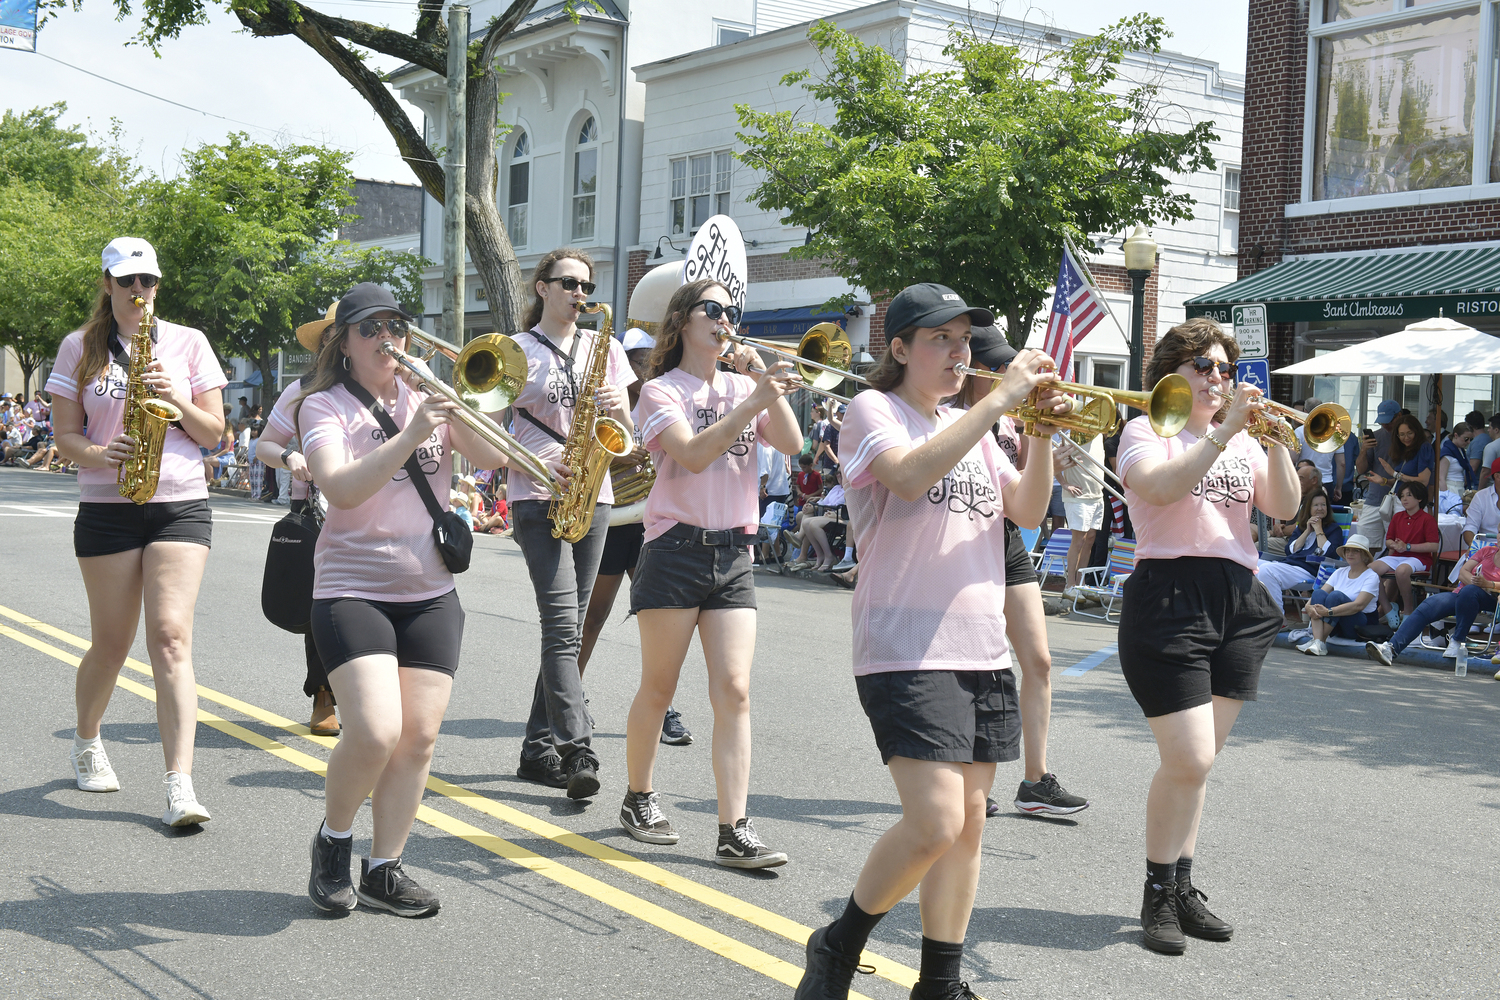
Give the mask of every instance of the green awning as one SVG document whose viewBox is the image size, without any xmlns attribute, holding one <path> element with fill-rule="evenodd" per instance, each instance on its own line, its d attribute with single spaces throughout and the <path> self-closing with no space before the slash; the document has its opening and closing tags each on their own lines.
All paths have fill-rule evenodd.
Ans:
<svg viewBox="0 0 1500 1000">
<path fill-rule="evenodd" d="M 1468 317 L 1500 316 L 1500 245 L 1452 249 L 1350 254 L 1288 261 L 1186 301 L 1187 317 L 1207 316 L 1227 325 L 1233 305 L 1265 304 L 1268 322 L 1393 319 L 1410 322 L 1441 315 L 1461 321 Z"/>
</svg>

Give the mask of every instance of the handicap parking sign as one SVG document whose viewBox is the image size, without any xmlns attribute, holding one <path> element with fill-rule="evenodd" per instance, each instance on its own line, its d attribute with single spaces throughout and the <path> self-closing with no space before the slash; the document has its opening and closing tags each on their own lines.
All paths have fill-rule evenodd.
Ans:
<svg viewBox="0 0 1500 1000">
<path fill-rule="evenodd" d="M 1237 376 L 1237 381 L 1247 383 L 1259 389 L 1264 393 L 1269 394 L 1269 364 L 1267 360 L 1243 360 L 1237 362 L 1238 371 Z"/>
</svg>

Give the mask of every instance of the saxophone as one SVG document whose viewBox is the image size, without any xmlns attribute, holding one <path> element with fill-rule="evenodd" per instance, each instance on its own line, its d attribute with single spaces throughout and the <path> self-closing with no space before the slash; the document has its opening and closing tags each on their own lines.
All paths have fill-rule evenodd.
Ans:
<svg viewBox="0 0 1500 1000">
<path fill-rule="evenodd" d="M 612 314 L 609 306 L 603 302 L 583 305 L 581 312 L 602 313 L 604 322 L 597 333 L 574 405 L 573 421 L 563 447 L 562 462 L 573 472 L 565 492 L 551 503 L 548 516 L 553 521 L 552 536 L 570 542 L 580 541 L 590 529 L 598 496 L 611 461 L 632 451 L 633 441 L 623 424 L 605 415 L 594 398 L 606 375 L 610 348 Z"/>
<path fill-rule="evenodd" d="M 131 343 L 131 360 L 122 431 L 136 442 L 133 453 L 121 463 L 117 475 L 118 493 L 138 505 L 147 503 L 157 491 L 165 435 L 168 425 L 181 419 L 183 414 L 176 406 L 160 399 L 143 381 L 144 372 L 153 362 L 152 328 L 154 323 L 152 306 L 140 297 L 132 297 L 132 303 L 143 309 L 142 317 Z"/>
</svg>

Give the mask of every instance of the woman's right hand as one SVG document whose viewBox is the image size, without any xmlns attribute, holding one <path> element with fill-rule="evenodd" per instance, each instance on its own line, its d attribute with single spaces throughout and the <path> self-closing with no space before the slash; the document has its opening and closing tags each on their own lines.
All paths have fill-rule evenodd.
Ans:
<svg viewBox="0 0 1500 1000">
<path fill-rule="evenodd" d="M 311 472 L 308 468 L 305 457 L 299 452 L 294 451 L 290 453 L 284 463 L 285 468 L 289 471 L 293 478 L 300 481 L 311 482 L 313 477 Z"/>
<path fill-rule="evenodd" d="M 135 451 L 135 442 L 133 438 L 122 433 L 111 440 L 105 448 L 104 457 L 108 467 L 118 469 Z"/>
<path fill-rule="evenodd" d="M 418 442 L 425 441 L 439 427 L 452 423 L 460 404 L 438 395 L 431 395 L 426 397 L 408 424 L 407 431 L 417 438 Z"/>
<path fill-rule="evenodd" d="M 996 412 L 996 416 L 1014 410 L 1040 384 L 1057 380 L 1056 364 L 1045 352 L 1033 349 L 1021 350 L 1010 363 L 998 387 L 983 399 Z"/>
<path fill-rule="evenodd" d="M 748 400 L 755 408 L 757 412 L 766 409 L 800 385 L 800 380 L 789 361 L 779 361 L 769 365 L 764 375 L 758 376 L 756 386 Z"/>
</svg>

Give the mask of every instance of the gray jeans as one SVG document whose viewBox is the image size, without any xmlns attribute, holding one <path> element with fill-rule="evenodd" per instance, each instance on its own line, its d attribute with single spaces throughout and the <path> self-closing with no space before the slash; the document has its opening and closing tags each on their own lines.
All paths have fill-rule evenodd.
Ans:
<svg viewBox="0 0 1500 1000">
<path fill-rule="evenodd" d="M 533 760 L 553 748 L 565 762 L 582 751 L 598 762 L 590 746 L 592 733 L 585 710 L 578 660 L 582 626 L 604 548 L 611 506 L 598 503 L 589 532 L 576 544 L 552 537 L 552 523 L 547 517 L 550 501 L 523 500 L 512 503 L 513 537 L 522 550 L 535 591 L 542 632 L 541 663 L 522 753 Z"/>
</svg>

